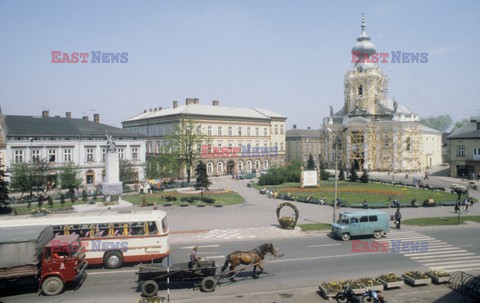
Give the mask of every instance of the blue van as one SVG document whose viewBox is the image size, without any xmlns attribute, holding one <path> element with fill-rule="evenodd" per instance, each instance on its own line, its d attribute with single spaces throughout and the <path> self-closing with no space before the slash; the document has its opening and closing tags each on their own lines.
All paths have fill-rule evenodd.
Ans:
<svg viewBox="0 0 480 303">
<path fill-rule="evenodd" d="M 389 222 L 389 218 L 385 212 L 376 210 L 364 210 L 362 211 L 347 211 L 341 212 L 339 220 L 332 226 L 332 233 L 336 236 L 344 241 L 348 241 L 353 236 L 373 235 L 374 239 L 379 239 L 386 233 L 390 231 Z"/>
</svg>

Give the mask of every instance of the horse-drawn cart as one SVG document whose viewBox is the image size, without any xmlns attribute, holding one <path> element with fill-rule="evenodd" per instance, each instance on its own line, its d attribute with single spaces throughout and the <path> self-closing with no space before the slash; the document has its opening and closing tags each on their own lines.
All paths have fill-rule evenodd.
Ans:
<svg viewBox="0 0 480 303">
<path fill-rule="evenodd" d="M 189 280 L 195 282 L 197 286 L 200 285 L 202 291 L 214 291 L 216 284 L 215 279 L 210 279 L 206 280 L 206 278 L 215 276 L 217 268 L 214 261 L 205 261 L 199 266 L 193 267 L 189 267 L 187 262 L 173 264 L 169 269 L 161 264 L 150 264 L 140 265 L 139 269 L 136 273 L 138 276 L 138 282 L 141 283 L 141 290 L 143 295 L 149 297 L 157 295 L 160 283 L 166 282 L 168 278 L 172 281 L 184 281 Z"/>
</svg>

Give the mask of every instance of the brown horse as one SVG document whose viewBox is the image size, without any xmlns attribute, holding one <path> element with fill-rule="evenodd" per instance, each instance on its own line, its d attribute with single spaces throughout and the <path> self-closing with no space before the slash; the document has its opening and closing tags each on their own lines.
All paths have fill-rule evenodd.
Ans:
<svg viewBox="0 0 480 303">
<path fill-rule="evenodd" d="M 261 245 L 256 248 L 249 251 L 235 251 L 229 254 L 227 257 L 223 267 L 221 270 L 223 273 L 230 263 L 230 279 L 234 280 L 233 279 L 235 269 L 241 264 L 244 265 L 254 265 L 253 274 L 253 278 L 257 278 L 263 271 L 262 262 L 264 259 L 266 254 L 270 253 L 274 256 L 276 256 L 276 249 L 274 248 L 272 243 L 266 243 Z M 256 269 L 258 265 L 260 272 L 256 275 Z"/>
</svg>

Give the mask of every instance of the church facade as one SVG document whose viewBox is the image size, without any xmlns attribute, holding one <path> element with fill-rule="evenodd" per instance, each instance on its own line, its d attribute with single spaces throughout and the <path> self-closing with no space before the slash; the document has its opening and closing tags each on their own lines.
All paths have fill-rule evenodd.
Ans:
<svg viewBox="0 0 480 303">
<path fill-rule="evenodd" d="M 370 60 L 372 55 L 376 53 L 376 47 L 366 32 L 365 20 L 362 19 L 361 32 L 352 50 L 352 54 L 356 55 L 356 62 L 352 70 L 347 71 L 344 78 L 344 105 L 336 114 L 330 106 L 330 116 L 323 118 L 322 133 L 325 148 L 322 152 L 323 158 L 332 166 L 337 156 L 344 168 L 349 169 L 353 166 L 358 170 L 379 171 L 420 171 L 441 163 L 441 132 L 426 127 L 420 124 L 418 115 L 396 101 L 387 97 L 388 87 L 388 82 L 387 78 L 380 68 Z"/>
</svg>

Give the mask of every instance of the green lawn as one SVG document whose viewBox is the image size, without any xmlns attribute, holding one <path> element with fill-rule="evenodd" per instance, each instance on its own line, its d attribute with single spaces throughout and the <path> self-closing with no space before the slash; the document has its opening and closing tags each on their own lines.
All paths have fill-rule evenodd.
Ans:
<svg viewBox="0 0 480 303">
<path fill-rule="evenodd" d="M 327 230 L 331 230 L 331 224 L 319 223 L 311 223 L 307 224 L 301 224 L 297 225 L 300 226 L 303 231 L 310 231 Z"/>
<path fill-rule="evenodd" d="M 423 226 L 436 225 L 457 225 L 459 221 L 458 220 L 458 216 L 454 216 L 452 217 L 439 217 L 423 218 L 409 219 L 402 221 L 402 224 L 411 225 Z M 472 221 L 480 223 L 480 216 L 462 216 L 461 214 L 460 219 L 460 224 L 465 224 L 466 221 Z"/>
<path fill-rule="evenodd" d="M 60 202 L 55 202 L 51 208 L 46 202 L 45 202 L 42 207 L 48 210 L 53 213 L 54 212 L 69 211 L 73 210 L 72 204 L 73 205 L 85 204 L 86 202 L 79 200 L 73 203 L 68 200 L 68 202 L 67 200 L 63 206 Z M 38 206 L 36 202 L 32 202 L 30 209 L 26 206 L 21 206 L 17 207 L 13 206 L 15 209 L 17 214 L 19 215 L 23 215 L 30 214 L 32 209 L 33 210 L 38 209 Z"/>
<path fill-rule="evenodd" d="M 215 199 L 215 204 L 222 203 L 225 205 L 243 204 L 244 200 L 238 193 L 231 191 L 230 192 L 214 193 L 204 193 L 204 197 L 209 198 Z M 159 205 L 168 201 L 163 198 L 169 196 L 173 196 L 178 199 L 175 201 L 169 201 L 173 205 L 179 205 L 183 203 L 179 200 L 183 197 L 193 196 L 193 194 L 187 194 L 175 192 L 161 192 L 163 193 L 145 194 L 146 201 L 149 204 L 157 203 Z M 134 195 L 122 196 L 122 199 L 137 205 L 142 205 L 143 195 L 138 194 Z M 198 204 L 199 200 L 196 200 L 194 204 Z M 195 196 L 200 196 L 199 194 L 195 194 Z"/>
<path fill-rule="evenodd" d="M 338 197 L 349 204 L 356 203 L 361 203 L 365 200 L 368 202 L 390 202 L 396 198 L 399 202 L 409 203 L 415 198 L 419 204 L 431 197 L 437 202 L 456 201 L 458 195 L 446 192 L 433 191 L 408 187 L 395 186 L 386 184 L 350 182 L 346 181 L 338 181 Z M 273 189 L 281 194 L 285 194 L 289 193 L 295 197 L 306 197 L 310 195 L 315 198 L 325 197 L 329 203 L 334 200 L 334 181 L 321 181 L 319 188 L 300 188 L 299 183 L 289 183 L 273 186 L 265 186 L 266 189 Z M 263 186 L 254 185 L 260 190 Z"/>
</svg>

